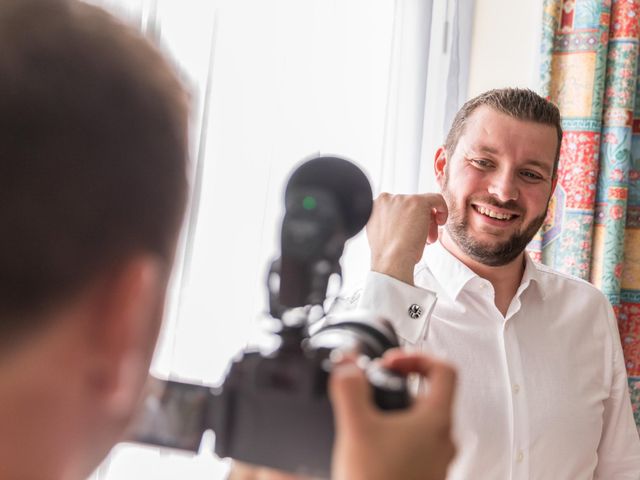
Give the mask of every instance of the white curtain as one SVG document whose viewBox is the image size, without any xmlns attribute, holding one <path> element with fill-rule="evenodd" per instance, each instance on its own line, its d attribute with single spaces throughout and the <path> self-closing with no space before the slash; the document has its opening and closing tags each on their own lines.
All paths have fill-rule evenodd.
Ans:
<svg viewBox="0 0 640 480">
<path fill-rule="evenodd" d="M 280 221 L 283 210 L 283 187 L 292 168 L 304 157 L 317 154 L 338 154 L 357 162 L 368 174 L 375 190 L 411 193 L 432 185 L 428 168 L 423 168 L 427 151 L 441 142 L 450 111 L 464 101 L 472 0 L 196 0 L 92 0 L 126 19 L 160 42 L 178 64 L 195 95 L 192 128 L 192 175 L 194 192 L 181 243 L 180 258 L 173 278 L 167 316 L 151 371 L 157 375 L 210 383 L 219 383 L 231 358 L 248 343 L 266 341 L 261 326 L 267 307 L 265 279 L 267 265 L 277 253 Z M 95 473 L 95 479 L 224 478 L 227 468 L 206 449 L 195 458 L 138 446 L 120 445 Z M 360 285 L 369 265 L 367 241 L 362 233 L 348 243 L 343 261 L 344 291 Z"/>
</svg>

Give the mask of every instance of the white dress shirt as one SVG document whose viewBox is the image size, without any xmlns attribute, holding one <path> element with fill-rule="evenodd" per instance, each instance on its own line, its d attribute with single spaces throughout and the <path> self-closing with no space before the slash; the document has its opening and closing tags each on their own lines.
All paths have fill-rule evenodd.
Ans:
<svg viewBox="0 0 640 480">
<path fill-rule="evenodd" d="M 493 284 L 477 275 L 452 255 L 439 242 L 426 249 L 422 261 L 416 266 L 414 287 L 382 274 L 370 272 L 359 300 L 359 307 L 374 311 L 392 321 L 403 344 L 446 359 L 458 368 L 458 388 L 454 413 L 454 435 L 458 448 L 457 456 L 449 470 L 448 480 L 503 479 L 565 480 L 600 479 L 640 479 L 640 440 L 633 418 L 622 351 L 614 313 L 607 299 L 591 284 L 535 263 L 527 256 L 523 279 L 504 317 L 495 306 Z"/>
</svg>

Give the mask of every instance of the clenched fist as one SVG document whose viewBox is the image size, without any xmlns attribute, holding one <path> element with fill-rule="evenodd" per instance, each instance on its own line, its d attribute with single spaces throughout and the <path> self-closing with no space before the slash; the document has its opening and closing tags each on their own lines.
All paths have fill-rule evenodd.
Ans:
<svg viewBox="0 0 640 480">
<path fill-rule="evenodd" d="M 434 193 L 407 195 L 394 195 L 387 193 L 382 193 L 374 202 L 373 210 L 366 229 L 371 252 L 371 267 L 373 271 L 386 274 L 413 286 L 413 269 L 422 256 L 425 245 L 436 241 L 438 237 L 438 227 L 445 224 L 448 214 L 448 208 L 442 195 Z"/>
</svg>

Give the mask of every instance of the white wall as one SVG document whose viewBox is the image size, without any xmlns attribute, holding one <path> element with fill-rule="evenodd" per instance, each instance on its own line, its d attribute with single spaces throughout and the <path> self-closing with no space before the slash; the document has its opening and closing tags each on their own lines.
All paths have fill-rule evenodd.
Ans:
<svg viewBox="0 0 640 480">
<path fill-rule="evenodd" d="M 509 87 L 527 87 L 538 90 L 538 64 L 543 0 L 476 0 L 474 23 L 473 27 L 468 92 L 469 98 L 492 88 Z"/>
</svg>

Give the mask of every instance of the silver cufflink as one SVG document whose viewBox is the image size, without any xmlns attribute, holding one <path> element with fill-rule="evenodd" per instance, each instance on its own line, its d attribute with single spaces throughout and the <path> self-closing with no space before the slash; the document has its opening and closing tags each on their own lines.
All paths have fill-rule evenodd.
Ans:
<svg viewBox="0 0 640 480">
<path fill-rule="evenodd" d="M 419 318 L 422 315 L 423 311 L 422 307 L 416 304 L 412 304 L 408 309 L 408 313 L 410 317 L 410 318 L 415 319 Z"/>
</svg>

